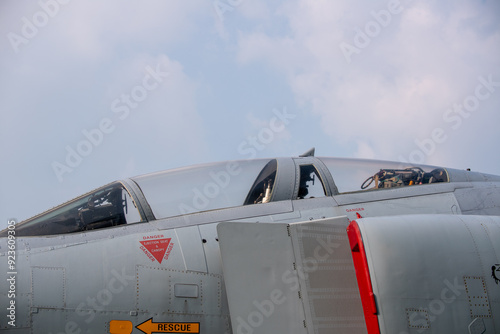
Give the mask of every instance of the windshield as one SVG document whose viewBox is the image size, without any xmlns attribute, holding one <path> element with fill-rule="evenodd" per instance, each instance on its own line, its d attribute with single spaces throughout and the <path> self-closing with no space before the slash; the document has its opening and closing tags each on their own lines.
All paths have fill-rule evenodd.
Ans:
<svg viewBox="0 0 500 334">
<path fill-rule="evenodd" d="M 141 221 L 141 217 L 135 203 L 130 195 L 121 183 L 116 182 L 93 191 L 39 215 L 22 222 L 16 225 L 16 235 L 21 236 L 48 235 L 70 233 L 90 230 L 114 226 Z M 6 236 L 6 231 L 0 232 L 0 237 Z"/>
</svg>

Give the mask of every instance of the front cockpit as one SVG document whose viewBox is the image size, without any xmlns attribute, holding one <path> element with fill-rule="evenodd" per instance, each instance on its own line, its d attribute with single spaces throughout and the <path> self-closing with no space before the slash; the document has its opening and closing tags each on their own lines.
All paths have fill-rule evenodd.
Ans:
<svg viewBox="0 0 500 334">
<path fill-rule="evenodd" d="M 130 194 L 121 182 L 115 182 L 70 201 L 44 213 L 27 220 L 16 225 L 16 236 L 51 235 L 72 233 L 92 230 L 116 226 L 143 221 L 135 203 Z M 5 235 L 0 231 L 0 237 Z"/>
</svg>

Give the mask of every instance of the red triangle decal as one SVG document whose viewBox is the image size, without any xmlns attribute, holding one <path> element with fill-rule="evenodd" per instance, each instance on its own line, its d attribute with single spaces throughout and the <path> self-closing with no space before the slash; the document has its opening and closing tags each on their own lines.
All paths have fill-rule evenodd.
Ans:
<svg viewBox="0 0 500 334">
<path fill-rule="evenodd" d="M 140 241 L 140 242 L 150 253 L 161 265 L 161 263 L 164 257 L 166 251 L 170 243 L 171 239 L 172 238 L 167 238 L 163 239 L 156 239 L 144 241 Z"/>
</svg>

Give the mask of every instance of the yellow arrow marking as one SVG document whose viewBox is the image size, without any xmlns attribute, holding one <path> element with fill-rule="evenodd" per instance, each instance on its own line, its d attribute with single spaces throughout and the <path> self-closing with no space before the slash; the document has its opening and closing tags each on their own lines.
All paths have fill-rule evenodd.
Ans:
<svg viewBox="0 0 500 334">
<path fill-rule="evenodd" d="M 186 323 L 174 322 L 160 323 L 156 323 L 151 320 L 154 318 L 151 318 L 135 327 L 144 333 L 148 334 L 157 333 L 200 333 L 200 323 Z"/>
<path fill-rule="evenodd" d="M 112 320 L 111 322 L 110 320 L 110 333 L 113 334 L 131 334 L 133 329 L 133 325 L 131 321 Z"/>
</svg>

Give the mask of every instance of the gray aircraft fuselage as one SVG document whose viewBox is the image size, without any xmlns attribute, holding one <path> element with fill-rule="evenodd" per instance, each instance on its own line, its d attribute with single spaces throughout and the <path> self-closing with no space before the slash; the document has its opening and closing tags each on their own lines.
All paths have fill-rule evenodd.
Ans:
<svg viewBox="0 0 500 334">
<path fill-rule="evenodd" d="M 4 333 L 325 333 L 500 333 L 500 176 L 462 170 L 388 162 L 303 156 L 294 158 L 261 159 L 201 165 L 143 175 L 104 186 L 21 223 L 9 222 L 9 227 L 0 233 L 0 327 Z"/>
</svg>

